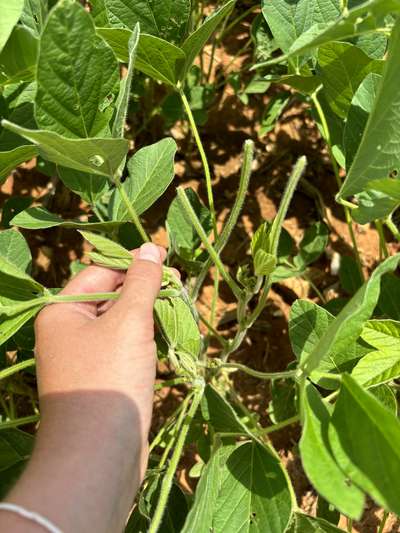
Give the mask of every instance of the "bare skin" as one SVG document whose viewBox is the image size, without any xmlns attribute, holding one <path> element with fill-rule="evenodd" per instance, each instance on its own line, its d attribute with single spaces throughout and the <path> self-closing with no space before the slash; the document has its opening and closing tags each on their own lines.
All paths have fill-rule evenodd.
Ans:
<svg viewBox="0 0 400 533">
<path fill-rule="evenodd" d="M 117 533 L 123 531 L 133 500 L 143 478 L 147 462 L 148 436 L 151 419 L 156 356 L 154 339 L 153 306 L 161 285 L 162 263 L 166 255 L 164 250 L 152 244 L 145 244 L 135 254 L 136 260 L 127 273 L 91 266 L 74 278 L 63 290 L 64 294 L 116 291 L 121 287 L 121 298 L 113 304 L 81 303 L 56 304 L 43 310 L 36 321 L 36 350 L 38 383 L 42 417 L 33 455 L 23 475 L 6 499 L 45 516 L 65 533 Z M 0 511 L 0 530 L 12 533 L 43 533 L 43 528 L 7 511 Z"/>
</svg>

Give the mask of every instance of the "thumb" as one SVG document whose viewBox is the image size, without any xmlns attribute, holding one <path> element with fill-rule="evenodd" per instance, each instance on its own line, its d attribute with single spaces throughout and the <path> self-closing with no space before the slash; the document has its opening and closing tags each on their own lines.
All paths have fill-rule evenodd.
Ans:
<svg viewBox="0 0 400 533">
<path fill-rule="evenodd" d="M 145 243 L 141 247 L 132 264 L 128 270 L 125 279 L 121 292 L 121 296 L 115 306 L 115 311 L 122 312 L 126 315 L 142 316 L 144 318 L 152 315 L 154 304 L 161 287 L 163 258 L 165 257 L 165 252 L 155 244 L 151 243 Z"/>
</svg>

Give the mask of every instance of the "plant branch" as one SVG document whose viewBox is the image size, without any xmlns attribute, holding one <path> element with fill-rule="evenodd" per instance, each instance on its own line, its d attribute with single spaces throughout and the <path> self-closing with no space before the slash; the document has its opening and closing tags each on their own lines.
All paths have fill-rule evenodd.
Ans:
<svg viewBox="0 0 400 533">
<path fill-rule="evenodd" d="M 290 425 L 298 423 L 300 420 L 300 416 L 298 415 L 294 415 L 294 416 L 286 420 L 269 427 L 261 429 L 259 435 L 267 435 L 276 431 L 278 431 Z"/>
<path fill-rule="evenodd" d="M 215 241 L 217 238 L 218 232 L 217 227 L 216 214 L 212 186 L 212 181 L 210 168 L 203 144 L 191 109 L 185 93 L 181 85 L 178 90 L 180 96 L 194 137 L 199 151 L 203 166 L 206 180 L 206 185 L 208 200 L 211 216 Z"/>
<path fill-rule="evenodd" d="M 0 431 L 2 430 L 14 428 L 28 424 L 34 423 L 40 420 L 40 415 L 32 415 L 26 417 L 20 418 L 13 420 L 0 423 Z"/>
<path fill-rule="evenodd" d="M 196 387 L 191 406 L 186 415 L 176 443 L 175 448 L 166 472 L 163 478 L 160 494 L 156 509 L 148 531 L 148 533 L 157 533 L 161 525 L 163 517 L 172 485 L 174 476 L 179 462 L 190 426 L 198 408 L 202 398 L 205 384 L 203 382 Z"/>
<path fill-rule="evenodd" d="M 249 375 L 259 379 L 266 380 L 270 380 L 291 378 L 295 378 L 297 374 L 297 370 L 271 373 L 267 373 L 258 371 L 250 368 L 245 365 L 236 362 L 234 363 L 222 363 L 218 368 L 226 368 L 234 370 L 239 370 L 244 372 Z"/>
<path fill-rule="evenodd" d="M 238 192 L 234 204 L 222 231 L 214 245 L 215 251 L 219 254 L 223 251 L 237 223 L 240 214 L 242 210 L 245 199 L 249 186 L 254 156 L 254 143 L 251 139 L 244 142 L 244 155 L 242 168 L 241 172 Z M 191 294 L 193 300 L 196 300 L 200 291 L 201 287 L 208 272 L 212 264 L 211 256 L 204 264 L 200 273 L 197 278 Z"/>
<path fill-rule="evenodd" d="M 0 380 L 6 379 L 14 374 L 19 372 L 25 369 L 30 367 L 35 366 L 35 360 L 36 359 L 33 358 L 29 359 L 13 365 L 7 368 L 0 371 Z"/>
<path fill-rule="evenodd" d="M 198 218 L 182 187 L 177 187 L 177 195 L 182 207 L 192 224 L 203 244 L 221 275 L 231 289 L 233 293 L 238 300 L 241 298 L 241 289 L 239 286 L 226 270 L 217 252 L 209 241 L 207 235 Z"/>
<path fill-rule="evenodd" d="M 122 200 L 125 205 L 127 209 L 131 219 L 142 238 L 145 242 L 151 242 L 143 226 L 137 213 L 129 199 L 124 187 L 119 178 L 115 180 L 115 184 L 118 190 Z"/>
</svg>

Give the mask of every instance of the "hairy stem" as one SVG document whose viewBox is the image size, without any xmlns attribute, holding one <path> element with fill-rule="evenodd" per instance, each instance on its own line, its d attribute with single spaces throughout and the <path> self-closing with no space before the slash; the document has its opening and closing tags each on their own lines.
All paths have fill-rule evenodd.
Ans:
<svg viewBox="0 0 400 533">
<path fill-rule="evenodd" d="M 219 254 L 223 251 L 230 237 L 232 232 L 236 225 L 243 206 L 248 189 L 250 180 L 254 155 L 254 142 L 251 140 L 247 140 L 244 144 L 244 156 L 238 191 L 234 204 L 222 231 L 214 245 L 215 251 Z M 193 288 L 191 292 L 192 299 L 196 300 L 200 291 L 201 287 L 212 264 L 211 256 L 204 264 Z"/>
<path fill-rule="evenodd" d="M 278 213 L 273 223 L 270 234 L 271 253 L 277 256 L 277 252 L 283 223 L 287 214 L 288 209 L 295 190 L 300 179 L 304 172 L 307 162 L 306 157 L 302 157 L 296 162 L 285 190 L 279 209 Z M 255 322 L 265 307 L 272 283 L 270 275 L 268 276 L 262 289 L 261 295 L 255 308 L 249 316 L 239 323 L 239 329 L 233 340 L 230 343 L 229 348 L 224 351 L 223 356 L 225 362 L 232 353 L 237 350 L 245 338 L 247 331 Z"/>
<path fill-rule="evenodd" d="M 389 257 L 389 252 L 387 248 L 384 232 L 383 224 L 381 220 L 376 220 L 375 223 L 376 227 L 379 237 L 380 255 L 380 259 L 387 258 Z"/>
<path fill-rule="evenodd" d="M 267 435 L 276 431 L 278 431 L 290 425 L 298 423 L 300 420 L 300 416 L 298 415 L 294 415 L 294 416 L 286 420 L 273 425 L 266 428 L 261 429 L 259 434 L 262 435 Z"/>
<path fill-rule="evenodd" d="M 14 374 L 19 372 L 25 369 L 30 367 L 35 366 L 35 360 L 36 359 L 32 358 L 25 361 L 20 362 L 0 371 L 0 380 L 2 380 L 11 376 Z"/>
<path fill-rule="evenodd" d="M 25 417 L 24 417 L 1 423 L 0 424 L 0 431 L 4 429 L 9 429 L 14 428 L 28 424 L 34 423 L 40 420 L 40 415 L 33 415 Z"/>
<path fill-rule="evenodd" d="M 389 516 L 389 512 L 385 511 L 384 512 L 383 517 L 381 521 L 379 526 L 378 531 L 377 533 L 383 533 L 387 520 Z"/>
<path fill-rule="evenodd" d="M 173 454 L 166 472 L 163 478 L 160 494 L 156 509 L 151 523 L 149 528 L 148 533 L 157 533 L 161 525 L 163 517 L 172 485 L 174 476 L 179 462 L 190 426 L 198 408 L 202 398 L 204 389 L 204 382 L 202 382 L 195 391 L 191 405 L 186 415 L 175 446 Z"/>
<path fill-rule="evenodd" d="M 182 187 L 177 187 L 177 195 L 181 205 L 193 226 L 219 272 L 230 288 L 237 299 L 241 299 L 241 289 L 239 286 L 226 270 L 217 252 L 209 241 L 208 237 L 197 216 Z"/>
<path fill-rule="evenodd" d="M 238 363 L 222 363 L 219 368 L 225 368 L 242 371 L 249 375 L 259 379 L 266 380 L 270 380 L 291 378 L 295 378 L 297 373 L 295 370 L 291 371 L 287 371 L 270 373 L 261 372 L 250 368 L 245 365 Z"/>
<path fill-rule="evenodd" d="M 216 240 L 218 234 L 217 227 L 216 214 L 214 200 L 212 186 L 212 181 L 210 168 L 203 144 L 189 103 L 182 87 L 179 87 L 178 90 L 186 113 L 188 118 L 189 124 L 199 151 L 203 166 L 206 180 L 206 184 L 207 194 L 213 227 L 214 237 Z"/>
<path fill-rule="evenodd" d="M 151 242 L 143 226 L 137 213 L 129 199 L 125 190 L 119 178 L 115 182 L 115 183 L 121 197 L 121 198 L 127 209 L 131 219 L 142 238 L 145 242 Z"/>
</svg>

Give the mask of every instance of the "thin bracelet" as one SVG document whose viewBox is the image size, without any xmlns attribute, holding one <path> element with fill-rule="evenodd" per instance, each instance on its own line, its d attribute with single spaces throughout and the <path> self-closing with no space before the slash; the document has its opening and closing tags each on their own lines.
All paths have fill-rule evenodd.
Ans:
<svg viewBox="0 0 400 533">
<path fill-rule="evenodd" d="M 62 530 L 57 527 L 46 518 L 38 513 L 30 511 L 21 506 L 11 503 L 0 503 L 0 510 L 8 511 L 16 514 L 41 526 L 49 532 L 52 533 L 63 533 Z"/>
</svg>

